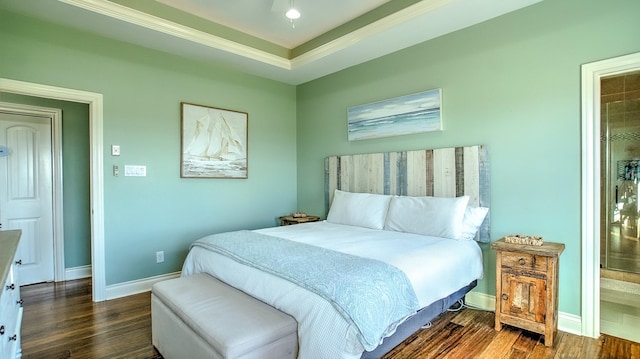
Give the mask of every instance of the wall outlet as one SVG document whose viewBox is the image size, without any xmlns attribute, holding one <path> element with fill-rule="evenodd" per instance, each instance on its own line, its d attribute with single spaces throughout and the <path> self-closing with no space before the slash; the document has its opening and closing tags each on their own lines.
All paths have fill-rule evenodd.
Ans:
<svg viewBox="0 0 640 359">
<path fill-rule="evenodd" d="M 156 263 L 160 263 L 164 262 L 164 251 L 160 251 L 156 252 Z"/>
</svg>

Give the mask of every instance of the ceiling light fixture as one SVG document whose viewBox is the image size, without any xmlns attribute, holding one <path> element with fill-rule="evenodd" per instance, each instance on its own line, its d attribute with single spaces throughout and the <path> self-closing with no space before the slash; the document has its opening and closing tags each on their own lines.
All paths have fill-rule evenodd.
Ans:
<svg viewBox="0 0 640 359">
<path fill-rule="evenodd" d="M 291 20 L 295 20 L 299 18 L 300 18 L 301 15 L 299 11 L 294 8 L 290 8 L 286 13 L 285 16 Z"/>
<path fill-rule="evenodd" d="M 290 21 L 293 29 L 294 28 L 295 28 L 294 20 L 295 20 L 299 19 L 301 15 L 299 11 L 294 7 L 294 2 L 295 1 L 291 0 L 290 4 L 290 8 L 286 11 L 285 15 Z"/>
</svg>

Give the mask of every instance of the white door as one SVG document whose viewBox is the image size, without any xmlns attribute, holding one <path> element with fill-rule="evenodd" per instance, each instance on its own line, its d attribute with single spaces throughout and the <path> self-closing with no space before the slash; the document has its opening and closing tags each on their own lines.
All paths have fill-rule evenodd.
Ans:
<svg viewBox="0 0 640 359">
<path fill-rule="evenodd" d="M 5 151 L 9 153 L 0 157 L 0 222 L 3 230 L 22 229 L 22 235 L 17 256 L 23 264 L 17 267 L 20 285 L 50 281 L 54 279 L 53 201 L 51 143 L 51 120 L 47 118 L 10 114 L 0 114 L 0 145 L 6 146 Z"/>
</svg>

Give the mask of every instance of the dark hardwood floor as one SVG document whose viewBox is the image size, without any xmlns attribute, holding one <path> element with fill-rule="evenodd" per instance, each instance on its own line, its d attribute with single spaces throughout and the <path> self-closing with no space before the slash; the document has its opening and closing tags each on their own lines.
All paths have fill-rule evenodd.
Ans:
<svg viewBox="0 0 640 359">
<path fill-rule="evenodd" d="M 91 281 L 86 279 L 56 284 L 50 283 L 21 287 L 24 303 L 24 315 L 22 331 L 23 359 L 91 358 L 161 358 L 151 343 L 150 294 L 144 293 L 100 303 L 91 302 Z M 599 339 L 591 339 L 560 332 L 553 347 L 545 347 L 539 335 L 508 327 L 499 332 L 493 331 L 494 315 L 490 312 L 468 309 L 446 313 L 433 322 L 432 328 L 419 331 L 385 356 L 385 359 L 416 358 L 531 358 L 582 358 L 591 359 L 604 358 L 611 359 L 640 358 L 640 344 L 604 335 Z"/>
<path fill-rule="evenodd" d="M 24 359 L 99 358 L 161 358 L 151 343 L 150 292 L 98 303 L 91 302 L 91 279 L 84 279 L 56 284 L 48 283 L 20 287 L 24 310 L 22 329 L 22 346 Z"/>
</svg>

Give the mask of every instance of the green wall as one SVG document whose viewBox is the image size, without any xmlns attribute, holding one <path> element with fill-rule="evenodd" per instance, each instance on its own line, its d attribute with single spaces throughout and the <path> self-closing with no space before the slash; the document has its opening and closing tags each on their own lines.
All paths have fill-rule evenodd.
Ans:
<svg viewBox="0 0 640 359">
<path fill-rule="evenodd" d="M 564 242 L 567 247 L 561 258 L 560 311 L 580 315 L 580 64 L 640 51 L 640 24 L 635 15 L 640 13 L 640 2 L 633 0 L 546 0 L 538 4 L 296 87 L 112 40 L 0 11 L 0 77 L 96 92 L 104 94 L 105 233 L 107 285 L 179 270 L 190 242 L 204 234 L 228 230 L 273 226 L 277 216 L 297 209 L 324 215 L 323 160 L 329 155 L 485 144 L 490 152 L 492 239 L 511 233 L 543 235 L 547 241 Z M 180 101 L 249 112 L 249 178 L 245 180 L 180 179 Z M 348 107 L 434 88 L 443 88 L 444 131 L 353 142 L 347 140 L 346 111 Z M 476 291 L 494 295 L 495 254 L 484 245 L 486 271 Z M 112 177 L 113 164 L 147 165 L 148 177 Z M 109 156 L 111 143 L 121 145 L 122 156 Z M 155 264 L 155 251 L 165 250 L 166 263 Z M 66 248 L 68 258 L 83 257 Z"/>
<path fill-rule="evenodd" d="M 275 225 L 277 217 L 296 210 L 296 100 L 295 87 L 235 71 L 100 37 L 0 10 L 0 77 L 100 93 L 104 96 L 104 155 L 106 283 L 110 285 L 180 270 L 190 242 L 205 234 L 243 228 L 255 228 Z M 180 101 L 249 112 L 248 179 L 180 179 Z M 112 165 L 147 165 L 147 177 L 113 177 Z M 116 157 L 110 155 L 110 144 L 120 144 L 122 156 Z M 165 250 L 165 263 L 155 264 L 155 251 Z M 65 257 L 75 250 L 68 246 Z M 78 221 L 89 220 L 86 216 Z"/>
<path fill-rule="evenodd" d="M 84 104 L 5 93 L 0 92 L 0 101 L 5 102 L 60 109 L 62 110 L 63 192 L 63 207 L 65 262 L 65 268 L 71 268 L 90 265 L 91 261 L 90 192 L 90 181 L 88 175 L 90 169 L 89 162 L 89 110 L 88 105 Z"/>
<path fill-rule="evenodd" d="M 298 209 L 324 215 L 323 194 L 323 159 L 329 155 L 376 152 L 482 144 L 488 145 L 491 182 L 491 236 L 494 241 L 509 233 L 540 234 L 547 241 L 566 243 L 566 249 L 561 258 L 559 310 L 571 314 L 580 315 L 581 268 L 580 263 L 580 153 L 581 149 L 580 84 L 581 64 L 640 51 L 640 1 L 632 0 L 601 1 L 597 0 L 547 0 L 530 7 L 418 45 L 302 85 L 297 87 L 298 139 Z M 352 142 L 348 142 L 346 111 L 348 107 L 434 88 L 442 88 L 444 131 Z M 480 293 L 495 294 L 495 254 L 484 244 L 485 274 L 477 289 Z"/>
</svg>

